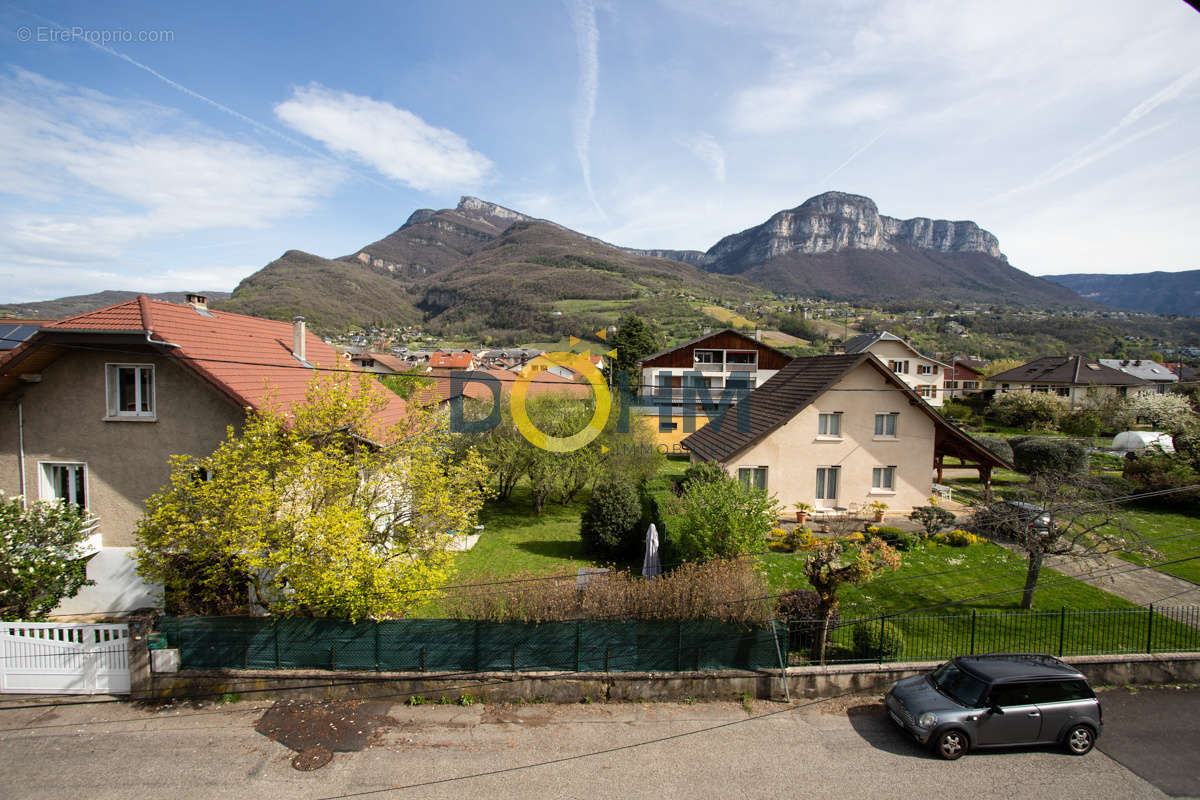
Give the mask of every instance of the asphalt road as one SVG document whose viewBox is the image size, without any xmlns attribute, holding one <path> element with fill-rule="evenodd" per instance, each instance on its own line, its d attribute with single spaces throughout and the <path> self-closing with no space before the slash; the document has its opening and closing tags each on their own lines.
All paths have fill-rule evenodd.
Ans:
<svg viewBox="0 0 1200 800">
<path fill-rule="evenodd" d="M 309 706 L 254 700 L 225 705 L 144 710 L 124 704 L 31 706 L 0 697 L 0 759 L 5 766 L 0 798 L 329 798 L 333 797 L 502 798 L 758 798 L 1025 797 L 1162 798 L 1169 792 L 1200 797 L 1193 759 L 1200 741 L 1200 690 L 1156 690 L 1104 695 L 1106 729 L 1098 750 L 1080 759 L 1051 748 L 971 755 L 951 764 L 937 760 L 910 742 L 888 721 L 875 697 L 857 697 L 789 706 L 755 701 L 748 710 L 737 703 L 405 707 L 385 701 Z M 328 763 L 312 772 L 293 769 L 294 748 L 307 749 L 324 740 L 335 751 Z"/>
</svg>

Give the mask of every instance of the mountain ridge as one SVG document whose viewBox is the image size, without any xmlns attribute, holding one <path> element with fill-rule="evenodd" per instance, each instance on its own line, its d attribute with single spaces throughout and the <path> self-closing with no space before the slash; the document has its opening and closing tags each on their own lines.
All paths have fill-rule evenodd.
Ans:
<svg viewBox="0 0 1200 800">
<path fill-rule="evenodd" d="M 1047 280 L 1060 284 L 1073 290 L 1086 299 L 1116 308 L 1167 315 L 1200 317 L 1200 268 L 1191 270 L 1169 271 L 1158 270 L 1144 273 L 1125 274 L 1079 273 L 1042 276 Z"/>
</svg>

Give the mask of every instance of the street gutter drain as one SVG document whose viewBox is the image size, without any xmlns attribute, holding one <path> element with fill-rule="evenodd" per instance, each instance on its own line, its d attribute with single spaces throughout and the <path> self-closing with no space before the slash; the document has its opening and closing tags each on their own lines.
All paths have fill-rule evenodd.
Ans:
<svg viewBox="0 0 1200 800">
<path fill-rule="evenodd" d="M 332 751 L 320 745 L 309 748 L 297 754 L 291 761 L 293 768 L 302 771 L 312 771 L 320 768 L 329 763 L 333 755 Z"/>
</svg>

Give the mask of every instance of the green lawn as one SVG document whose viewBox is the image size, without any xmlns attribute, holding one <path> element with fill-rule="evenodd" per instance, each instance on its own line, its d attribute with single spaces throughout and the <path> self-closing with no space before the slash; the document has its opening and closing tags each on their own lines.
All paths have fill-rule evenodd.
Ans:
<svg viewBox="0 0 1200 800">
<path fill-rule="evenodd" d="M 1173 560 L 1200 555 L 1200 518 L 1193 514 L 1154 510 L 1130 509 L 1126 518 L 1129 524 L 1142 536 L 1158 554 L 1152 555 L 1118 552 L 1112 554 L 1133 563 L 1142 564 Z M 1157 570 L 1200 584 L 1200 558 L 1195 560 L 1161 566 Z"/>
<path fill-rule="evenodd" d="M 960 503 L 983 502 L 983 487 L 975 470 L 946 468 L 943 475 L 944 484 L 952 488 L 954 499 Z M 1020 472 L 1002 469 L 995 469 L 992 474 L 992 491 L 993 499 L 1005 497 L 1006 491 L 1028 483 L 1028 477 Z"/>
<path fill-rule="evenodd" d="M 847 588 L 842 595 L 843 620 L 913 612 L 891 620 L 905 633 L 907 653 L 938 658 L 945 648 L 969 648 L 970 613 L 977 614 L 976 649 L 1025 649 L 1057 652 L 1061 621 L 1056 613 L 1065 608 L 1096 612 L 1062 630 L 1065 652 L 1084 652 L 1105 649 L 1144 650 L 1146 630 L 1143 616 L 1115 613 L 1138 607 L 1093 585 L 1070 580 L 1051 569 L 1043 569 L 1032 615 L 1018 610 L 1026 563 L 1020 556 L 987 542 L 964 549 L 933 545 L 905 552 L 903 567 L 864 586 Z M 578 568 L 599 565 L 584 551 L 579 535 L 579 520 L 586 503 L 586 493 L 570 505 L 548 504 L 540 517 L 533 514 L 527 486 L 521 483 L 508 501 L 489 501 L 480 518 L 486 529 L 474 549 L 456 556 L 453 585 L 517 575 L 573 574 Z M 1159 544 L 1165 559 L 1200 545 L 1200 520 L 1185 515 L 1135 511 L 1133 521 L 1151 537 L 1186 530 L 1196 535 Z M 773 594 L 788 588 L 808 588 L 803 573 L 803 554 L 770 553 L 761 561 Z M 1196 632 L 1157 616 L 1152 626 L 1156 650 L 1176 646 L 1200 647 Z M 662 489 L 689 466 L 686 458 L 671 457 L 651 486 Z M 995 475 L 994 487 L 999 490 L 1025 482 L 1025 476 L 1002 470 Z M 978 491 L 978 479 L 965 476 L 951 480 L 957 494 Z M 838 632 L 844 656 L 849 646 L 851 627 Z M 439 616 L 436 601 L 418 615 Z M 965 600 L 961 605 L 927 608 Z"/>
<path fill-rule="evenodd" d="M 585 491 L 570 505 L 562 506 L 556 502 L 545 505 L 541 517 L 534 514 L 528 486 L 523 483 L 517 486 L 507 501 L 489 500 L 481 514 L 484 531 L 474 548 L 455 557 L 456 576 L 451 581 L 458 584 L 521 573 L 540 575 L 572 573 L 579 567 L 597 566 L 584 552 L 579 533 L 580 517 L 588 499 Z"/>
<path fill-rule="evenodd" d="M 848 587 L 841 593 L 841 620 L 876 619 L 862 624 L 877 625 L 879 615 L 898 615 L 887 620 L 903 631 L 906 657 L 942 659 L 953 652 L 970 650 L 972 641 L 976 652 L 1007 650 L 1058 652 L 1060 642 L 1065 654 L 1107 651 L 1144 652 L 1148 633 L 1153 635 L 1154 650 L 1200 648 L 1200 633 L 1156 614 L 1152 624 L 1136 605 L 1087 583 L 1067 580 L 1062 574 L 1046 567 L 1041 572 L 1031 613 L 1018 609 L 1026 572 L 1024 559 L 996 545 L 985 543 L 966 548 L 930 546 L 905 552 L 903 567 L 861 587 Z M 763 559 L 773 593 L 788 588 L 808 588 L 803 573 L 803 555 L 775 553 Z M 853 625 L 840 629 L 834 639 L 841 657 L 848 657 Z M 1091 614 L 1059 616 L 1062 610 L 1087 611 Z"/>
</svg>

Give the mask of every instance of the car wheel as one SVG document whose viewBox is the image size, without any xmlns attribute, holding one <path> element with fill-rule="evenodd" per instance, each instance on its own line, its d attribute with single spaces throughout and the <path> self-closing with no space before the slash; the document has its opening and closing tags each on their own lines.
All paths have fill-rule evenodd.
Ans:
<svg viewBox="0 0 1200 800">
<path fill-rule="evenodd" d="M 1095 741 L 1095 732 L 1089 725 L 1075 725 L 1067 733 L 1064 740 L 1067 749 L 1071 754 L 1081 756 L 1086 754 L 1093 748 Z"/>
<path fill-rule="evenodd" d="M 967 752 L 968 742 L 966 735 L 962 730 L 950 729 L 939 734 L 935 740 L 935 751 L 944 760 L 955 760 Z"/>
</svg>

